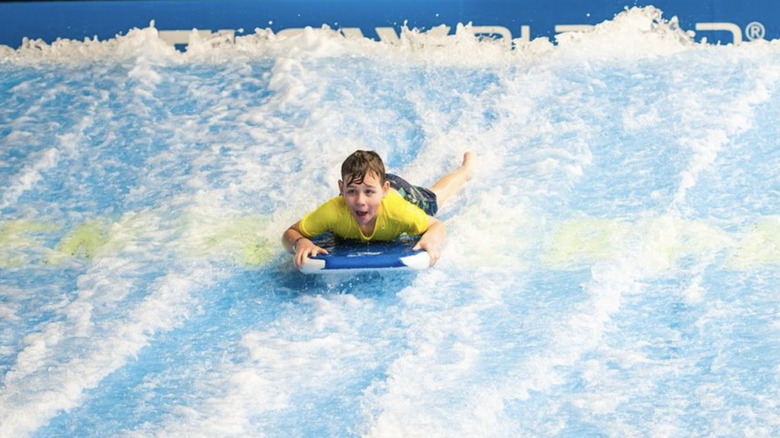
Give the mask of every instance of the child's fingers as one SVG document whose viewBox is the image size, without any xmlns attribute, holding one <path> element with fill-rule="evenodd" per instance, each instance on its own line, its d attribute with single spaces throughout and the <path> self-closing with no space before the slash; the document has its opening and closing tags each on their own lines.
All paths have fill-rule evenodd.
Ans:
<svg viewBox="0 0 780 438">
<path fill-rule="evenodd" d="M 315 245 L 311 245 L 313 246 L 307 248 L 303 248 L 296 254 L 294 259 L 296 267 L 300 268 L 303 264 L 306 259 L 310 257 L 313 257 L 319 254 L 328 254 L 328 251 L 323 248 L 319 247 Z"/>
<path fill-rule="evenodd" d="M 430 260 L 430 266 L 431 266 L 435 265 L 438 260 L 440 256 L 440 249 L 438 248 L 432 248 L 428 250 L 427 250 Z"/>
<path fill-rule="evenodd" d="M 415 251 L 420 250 L 424 250 L 428 253 L 430 260 L 430 266 L 434 266 L 440 257 L 441 249 L 440 245 L 433 243 L 428 243 L 422 244 L 419 242 L 411 249 Z"/>
<path fill-rule="evenodd" d="M 307 257 L 306 251 L 302 251 L 296 255 L 295 259 L 295 263 L 298 268 L 300 268 Z"/>
</svg>

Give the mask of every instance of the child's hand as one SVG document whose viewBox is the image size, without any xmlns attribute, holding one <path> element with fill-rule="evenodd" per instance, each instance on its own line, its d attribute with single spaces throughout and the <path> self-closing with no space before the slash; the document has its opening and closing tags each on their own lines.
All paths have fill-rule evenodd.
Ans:
<svg viewBox="0 0 780 438">
<path fill-rule="evenodd" d="M 305 260 L 309 257 L 315 256 L 319 254 L 329 254 L 326 250 L 314 244 L 310 239 L 304 237 L 297 240 L 295 247 L 295 252 L 294 261 L 297 268 L 300 268 Z"/>
<path fill-rule="evenodd" d="M 446 228 L 443 223 L 430 217 L 431 224 L 428 230 L 423 234 L 418 242 L 413 248 L 413 250 L 424 250 L 428 253 L 430 260 L 430 265 L 433 266 L 438 260 L 440 258 L 442 245 L 446 237 Z"/>
<path fill-rule="evenodd" d="M 413 248 L 413 250 L 424 250 L 428 253 L 430 260 L 430 265 L 433 266 L 438 260 L 441 254 L 441 244 L 433 239 L 425 239 L 424 235 Z"/>
</svg>

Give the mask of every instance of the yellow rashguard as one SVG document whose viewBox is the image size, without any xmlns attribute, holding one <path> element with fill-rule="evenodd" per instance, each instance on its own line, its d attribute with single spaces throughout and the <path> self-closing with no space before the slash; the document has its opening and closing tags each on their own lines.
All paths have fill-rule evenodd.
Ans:
<svg viewBox="0 0 780 438">
<path fill-rule="evenodd" d="M 336 196 L 302 218 L 299 224 L 300 231 L 307 238 L 315 237 L 326 232 L 331 232 L 339 237 L 349 239 L 358 239 L 362 241 L 378 240 L 383 241 L 390 241 L 398 238 L 401 234 L 420 235 L 427 231 L 429 224 L 427 215 L 423 210 L 407 201 L 394 190 L 390 190 L 387 195 L 382 201 L 378 210 L 374 232 L 369 236 L 363 235 L 356 221 L 350 212 L 342 196 Z"/>
</svg>

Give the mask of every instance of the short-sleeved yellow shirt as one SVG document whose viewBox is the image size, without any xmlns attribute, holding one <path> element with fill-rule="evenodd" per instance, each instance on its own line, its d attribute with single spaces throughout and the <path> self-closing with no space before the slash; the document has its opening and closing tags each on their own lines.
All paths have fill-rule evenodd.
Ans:
<svg viewBox="0 0 780 438">
<path fill-rule="evenodd" d="M 326 232 L 331 232 L 339 237 L 349 239 L 358 239 L 362 241 L 378 240 L 383 241 L 391 241 L 403 234 L 412 235 L 420 235 L 427 231 L 429 225 L 427 213 L 415 205 L 410 203 L 394 190 L 390 190 L 379 206 L 374 231 L 372 235 L 367 236 L 363 234 L 357 222 L 350 212 L 343 197 L 339 195 L 331 199 L 303 217 L 298 225 L 302 234 L 310 239 Z"/>
</svg>

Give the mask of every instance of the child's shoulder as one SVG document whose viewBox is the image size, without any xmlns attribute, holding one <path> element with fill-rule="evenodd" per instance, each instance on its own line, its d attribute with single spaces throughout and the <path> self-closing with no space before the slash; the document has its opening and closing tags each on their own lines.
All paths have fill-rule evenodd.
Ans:
<svg viewBox="0 0 780 438">
<path fill-rule="evenodd" d="M 321 204 L 320 209 L 323 209 L 333 211 L 339 211 L 339 212 L 349 210 L 344 199 L 341 195 L 338 195 L 333 197 Z"/>
<path fill-rule="evenodd" d="M 387 193 L 385 197 L 381 202 L 387 206 L 397 208 L 405 203 L 409 203 L 401 195 L 399 192 L 391 188 Z"/>
<path fill-rule="evenodd" d="M 347 211 L 348 213 L 348 209 L 342 196 L 338 195 L 320 204 L 315 210 L 311 211 L 305 216 L 322 218 L 325 217 L 337 217 Z"/>
<path fill-rule="evenodd" d="M 407 200 L 399 193 L 395 190 L 391 189 L 383 201 L 383 205 L 390 216 L 401 217 L 408 217 L 427 216 L 424 211 L 417 206 Z"/>
</svg>

